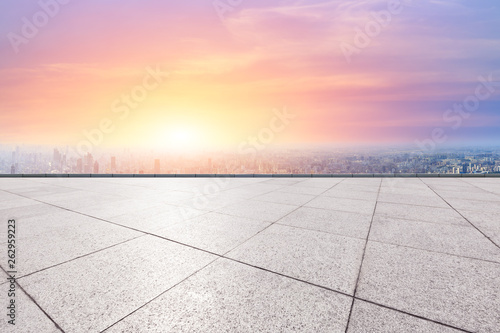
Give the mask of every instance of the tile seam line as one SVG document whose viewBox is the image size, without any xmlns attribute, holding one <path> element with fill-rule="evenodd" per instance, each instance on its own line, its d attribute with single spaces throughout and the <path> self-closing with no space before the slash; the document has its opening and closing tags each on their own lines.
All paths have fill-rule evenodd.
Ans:
<svg viewBox="0 0 500 333">
<path fill-rule="evenodd" d="M 371 242 L 389 245 L 427 252 L 431 253 L 448 255 L 454 257 L 463 258 L 496 264 L 500 265 L 500 261 L 496 261 L 467 256 L 463 256 L 456 254 L 446 252 L 436 251 L 425 249 L 415 247 L 411 246 L 377 240 L 370 239 L 369 242 Z M 365 240 L 365 238 L 354 237 L 341 234 L 312 229 L 301 227 L 293 226 L 277 222 L 275 223 L 278 225 L 305 230 L 316 232 L 324 233 L 341 237 L 357 240 Z M 471 227 L 467 226 L 463 228 L 474 229 Z"/>
<path fill-rule="evenodd" d="M 66 333 L 65 332 L 59 324 L 51 317 L 31 295 L 20 285 L 18 280 L 16 278 L 16 284 L 25 294 L 42 312 L 55 326 L 58 330 L 64 333 Z M 5 272 L 8 276 L 10 276 L 4 268 L 0 264 L 0 269 Z"/>
<path fill-rule="evenodd" d="M 496 243 L 481 230 L 468 219 L 462 214 L 454 207 L 447 201 L 438 194 L 435 190 L 430 187 L 428 187 L 432 190 L 458 214 L 464 219 L 471 225 L 487 239 L 498 248 L 500 249 L 500 245 L 499 245 Z"/>
<path fill-rule="evenodd" d="M 180 242 L 175 241 L 167 238 L 162 237 L 153 233 L 134 228 L 121 224 L 83 213 L 59 206 L 41 201 L 37 199 L 30 198 L 16 193 L 12 193 L 6 190 L 2 190 L 2 191 L 23 197 L 29 199 L 64 210 L 114 225 L 120 227 L 122 227 L 134 231 L 142 233 L 143 235 L 121 242 L 111 246 L 110 247 L 147 235 L 158 237 L 177 243 L 181 245 L 188 246 L 198 250 L 207 252 L 215 255 L 215 253 Z M 258 232 L 254 235 L 235 247 L 231 251 L 242 245 L 268 228 L 275 224 L 301 229 L 325 233 L 358 240 L 362 240 L 362 238 L 354 237 L 306 228 L 301 228 L 285 224 L 279 223 L 280 220 L 304 206 L 299 206 L 294 210 L 274 222 L 266 221 L 261 221 L 269 224 L 268 226 Z M 449 253 L 416 248 L 398 244 L 389 243 L 381 241 L 373 240 L 374 242 L 398 246 L 412 249 L 425 251 L 431 253 L 435 253 L 444 254 L 461 258 L 464 258 L 497 264 L 500 264 L 500 263 L 494 261 L 471 257 L 467 257 Z M 95 251 L 79 257 L 51 266 L 42 269 L 20 277 L 23 278 L 44 270 L 84 257 L 109 248 L 109 246 L 100 250 Z M 182 221 L 186 221 L 212 213 L 216 213 L 233 217 L 240 217 L 238 216 L 232 215 L 216 211 L 215 209 L 202 214 Z M 408 220 L 411 221 L 429 223 L 440 225 L 436 223 L 416 220 Z M 340 183 L 331 186 L 334 187 Z M 456 225 L 460 227 L 466 227 L 464 226 Z M 371 223 L 370 225 L 370 232 L 371 230 Z M 315 199 L 314 197 L 311 201 Z M 177 224 L 182 222 L 177 222 Z"/>
<path fill-rule="evenodd" d="M 78 214 L 93 218 L 105 222 L 123 227 L 132 230 L 140 232 L 146 234 L 138 237 L 142 237 L 148 235 L 155 237 L 197 250 L 219 257 L 211 263 L 215 262 L 219 258 L 222 258 L 243 264 L 247 266 L 251 267 L 265 271 L 288 278 L 307 284 L 340 294 L 353 298 L 354 303 L 354 299 L 358 299 L 358 297 L 347 294 L 343 292 L 339 291 L 323 286 L 280 273 L 276 272 L 260 267 L 236 260 L 232 258 L 199 248 L 186 244 L 173 240 L 154 234 L 140 230 L 118 224 L 99 218 L 94 217 L 83 213 L 78 212 L 62 207 L 56 205 L 50 204 L 31 198 L 16 193 L 12 193 L 6 190 L 2 190 L 2 191 L 26 198 L 59 208 L 65 210 Z M 405 312 L 397 309 L 385 306 L 374 302 L 369 302 L 377 305 L 399 312 L 430 321 L 446 326 L 450 327 L 455 328 L 455 327 L 429 319 L 422 317 L 416 316 L 410 313 Z M 325 192 L 336 186 L 346 179 L 344 179 L 336 184 L 325 190 Z M 273 223 L 273 224 L 281 220 L 281 218 Z M 458 328 L 456 328 L 462 331 L 469 332 Z M 40 306 L 41 310 L 45 312 Z M 205 267 L 209 265 L 209 262 Z M 322 195 L 323 193 L 316 196 Z M 256 236 L 255 234 L 252 238 Z M 235 247 L 236 248 L 242 244 Z M 347 332 L 348 325 L 346 329 Z M 109 327 L 105 329 L 106 331 Z M 376 205 L 374 210 L 375 212 Z M 381 181 L 382 184 L 382 178 Z M 351 308 L 352 311 L 352 305 Z"/>
<path fill-rule="evenodd" d="M 269 225 L 265 227 L 254 235 L 243 242 L 231 250 L 232 251 L 236 249 L 246 243 L 266 230 L 284 218 L 301 208 L 306 204 L 310 202 L 326 192 L 327 191 L 333 188 L 345 180 L 343 178 L 341 181 L 335 184 L 321 193 L 316 196 L 315 196 L 310 200 L 302 205 L 299 206 L 294 209 L 288 213 L 274 221 L 270 222 L 269 221 Z"/>
<path fill-rule="evenodd" d="M 477 188 L 481 190 L 494 195 L 500 198 L 500 194 L 495 192 L 492 192 L 488 190 L 486 190 L 472 183 L 470 183 L 464 180 L 465 179 L 459 179 L 463 182 L 469 185 Z"/>
<path fill-rule="evenodd" d="M 210 264 L 221 258 L 242 264 L 247 266 L 274 274 L 300 282 L 332 292 L 353 298 L 353 302 L 357 297 L 344 292 L 310 282 L 281 273 L 257 266 L 225 256 L 229 251 L 222 255 L 187 244 L 164 237 L 155 234 L 124 226 L 122 227 L 143 233 L 145 234 L 135 238 L 139 238 L 147 235 L 174 243 L 216 256 L 218 258 L 205 266 L 206 267 Z M 70 211 L 82 215 L 94 218 L 108 223 L 115 224 L 115 223 L 98 218 L 93 217 L 79 212 L 75 212 L 61 207 L 55 206 L 56 207 Z M 382 306 L 392 310 L 413 316 L 415 315 L 401 311 L 395 308 L 389 307 L 373 302 L 371 303 Z M 171 287 L 155 298 L 155 299 L 173 288 Z M 417 317 L 430 321 L 431 320 L 424 317 Z M 240 244 L 231 250 L 232 251 L 242 244 Z M 88 256 L 89 254 L 79 257 L 82 258 Z M 124 242 L 132 241 L 130 239 Z M 39 306 L 42 311 L 46 312 Z M 446 326 L 448 325 L 441 323 L 439 323 Z M 250 238 L 256 237 L 255 235 Z M 99 252 L 105 249 L 101 249 Z M 148 303 L 152 301 L 151 299 Z M 134 312 L 138 310 L 137 308 Z M 105 329 L 106 330 L 112 326 Z M 60 264 L 55 266 L 62 265 Z"/>
<path fill-rule="evenodd" d="M 81 255 L 65 261 L 49 266 L 45 267 L 34 272 L 29 273 L 24 275 L 22 275 L 17 279 L 23 279 L 38 273 L 54 268 L 71 262 L 80 259 L 87 257 L 112 248 L 129 242 L 133 241 L 142 237 L 149 236 L 146 234 L 144 234 L 130 239 L 128 239 L 120 242 L 100 249 Z"/>
<path fill-rule="evenodd" d="M 450 328 L 464 332 L 469 333 L 477 333 L 472 331 L 471 331 L 448 324 L 440 322 L 436 320 L 431 319 L 418 315 L 414 314 L 401 310 L 382 304 L 366 299 L 359 297 L 355 296 L 357 297 L 352 297 L 356 300 L 362 301 L 374 305 L 379 306 L 383 308 L 391 310 L 423 320 L 444 326 Z"/>
<path fill-rule="evenodd" d="M 345 333 L 347 333 L 349 329 L 350 321 L 351 323 L 352 314 L 356 297 L 358 287 L 360 279 L 363 264 L 365 257 L 369 239 L 376 211 L 381 188 L 383 180 L 381 178 L 379 185 L 379 189 L 377 195 L 377 197 L 373 211 L 368 232 L 366 236 L 365 242 L 362 255 L 361 261 L 360 263 L 357 277 L 350 309 L 348 318 L 345 330 Z"/>
<path fill-rule="evenodd" d="M 186 277 L 169 288 L 165 290 L 142 305 L 126 315 L 120 319 L 104 329 L 99 332 L 102 333 L 106 331 L 120 322 L 124 320 L 149 304 L 179 285 L 206 268 L 221 258 L 222 257 L 217 257 L 191 274 Z"/>
</svg>

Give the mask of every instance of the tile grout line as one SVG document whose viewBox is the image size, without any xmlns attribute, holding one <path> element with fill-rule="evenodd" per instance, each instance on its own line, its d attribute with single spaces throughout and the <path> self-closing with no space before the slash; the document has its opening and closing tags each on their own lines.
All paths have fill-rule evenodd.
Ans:
<svg viewBox="0 0 500 333">
<path fill-rule="evenodd" d="M 474 184 L 468 182 L 462 179 L 459 179 L 463 182 L 469 185 L 477 188 L 481 190 L 494 195 L 500 197 L 500 194 L 495 192 L 492 192 L 488 190 L 486 190 Z"/>
<path fill-rule="evenodd" d="M 255 237 L 269 228 L 277 223 L 284 218 L 301 208 L 305 205 L 323 194 L 327 191 L 333 188 L 345 180 L 346 179 L 342 179 L 341 181 L 335 184 L 321 193 L 313 197 L 312 199 L 301 205 L 296 208 L 275 221 L 270 223 L 269 225 L 265 227 L 254 235 L 243 242 L 239 244 L 239 245 L 232 249 L 233 250 L 241 246 Z"/>
<path fill-rule="evenodd" d="M 371 239 L 371 242 L 389 245 L 411 249 L 418 250 L 431 253 L 448 255 L 454 257 L 463 258 L 485 262 L 496 264 L 500 265 L 500 261 L 496 261 L 485 259 L 466 256 L 445 252 L 437 251 L 426 249 L 405 245 L 377 240 Z M 285 226 L 287 227 L 310 231 L 314 232 L 325 233 L 331 235 L 353 239 L 358 240 L 365 240 L 365 238 L 354 237 L 337 233 L 330 232 L 312 229 L 284 224 L 276 222 L 277 225 Z M 457 226 L 464 228 L 473 229 L 472 227 L 466 226 Z M 434 225 L 440 225 L 438 224 L 434 223 Z M 420 220 L 415 222 L 421 222 Z"/>
<path fill-rule="evenodd" d="M 462 214 L 454 207 L 447 201 L 443 198 L 433 189 L 428 185 L 426 184 L 431 190 L 435 193 L 445 202 L 458 214 L 464 219 L 479 232 L 487 239 L 492 243 L 498 248 L 500 249 L 500 245 L 499 245 L 496 243 L 481 230 L 468 219 Z"/>
<path fill-rule="evenodd" d="M 350 309 L 348 318 L 345 330 L 345 333 L 349 332 L 348 331 L 351 319 L 355 301 L 360 278 L 363 264 L 365 257 L 368 244 L 369 238 L 371 231 L 375 214 L 377 207 L 378 202 L 378 198 L 380 194 L 380 190 L 382 186 L 382 182 L 383 180 L 381 178 L 379 186 L 379 190 L 377 194 L 377 198 L 373 211 L 372 217 L 370 223 L 369 229 L 367 234 L 365 243 L 361 260 L 359 267 L 358 275 L 357 277 Z"/>
<path fill-rule="evenodd" d="M 16 280 L 16 284 L 24 293 L 42 312 L 55 326 L 58 330 L 64 333 L 66 332 L 60 327 L 60 326 L 36 301 L 19 283 L 17 279 Z M 10 276 L 4 268 L 0 265 L 0 269 L 5 272 L 8 276 Z"/>
<path fill-rule="evenodd" d="M 171 290 L 184 282 L 201 271 L 215 262 L 221 258 L 222 257 L 218 257 L 216 258 L 186 277 L 172 286 L 151 299 L 136 309 L 120 319 L 104 329 L 104 330 L 100 331 L 100 333 L 104 332 L 109 329 L 113 326 L 127 318 L 157 299 Z"/>
<path fill-rule="evenodd" d="M 353 302 L 351 306 L 351 312 L 354 302 L 354 300 L 357 299 L 398 312 L 429 321 L 465 332 L 470 332 L 465 330 L 442 323 L 423 317 L 416 315 L 371 301 L 365 300 L 356 296 L 357 295 L 352 296 L 343 292 L 296 278 L 277 272 L 272 271 L 261 267 L 252 265 L 248 263 L 242 262 L 224 255 L 231 251 L 229 251 L 222 255 L 190 245 L 186 244 L 154 234 L 122 225 L 89 215 L 52 204 L 47 203 L 15 193 L 10 192 L 6 190 L 2 190 L 2 191 L 16 195 L 58 208 L 105 222 L 143 233 L 146 234 L 135 238 L 142 237 L 148 235 L 155 237 L 204 252 L 217 256 L 218 258 L 206 265 L 196 272 L 191 275 L 193 275 L 204 268 L 221 258 L 222 258 L 261 270 L 291 279 L 323 289 L 353 298 Z M 323 194 L 325 192 L 336 186 L 346 179 L 344 179 L 339 182 L 315 197 L 311 201 Z M 272 224 L 276 223 L 284 217 L 293 212 L 293 211 L 274 222 Z M 45 314 L 45 311 L 37 304 L 37 305 Z M 361 265 L 358 276 L 358 281 L 361 270 Z M 172 289 L 172 287 L 162 293 L 162 294 Z M 160 295 L 149 301 L 149 303 L 161 295 Z M 375 204 L 374 214 L 377 206 Z M 174 285 L 176 286 L 182 282 L 182 281 Z M 380 187 L 383 181 L 381 178 Z M 264 193 L 264 194 L 272 192 L 275 190 Z M 96 253 L 104 250 L 103 248 Z M 303 205 L 297 208 L 296 210 L 303 206 Z M 350 312 L 349 319 L 350 320 L 351 313 Z M 137 309 L 132 312 L 135 312 L 139 309 Z M 371 223 L 370 228 L 369 233 L 371 230 Z M 366 243 L 365 245 L 365 251 L 366 249 Z M 235 247 L 236 248 L 242 244 Z M 348 325 L 346 329 L 347 332 Z"/>
</svg>

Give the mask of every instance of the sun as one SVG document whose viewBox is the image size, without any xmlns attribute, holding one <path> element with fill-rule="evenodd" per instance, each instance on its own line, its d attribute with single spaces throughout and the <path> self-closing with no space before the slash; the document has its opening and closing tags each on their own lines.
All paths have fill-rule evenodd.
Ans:
<svg viewBox="0 0 500 333">
<path fill-rule="evenodd" d="M 169 134 L 170 139 L 171 143 L 176 144 L 189 145 L 193 143 L 194 139 L 194 135 L 193 131 L 185 128 L 176 128 L 172 130 L 171 130 Z"/>
</svg>

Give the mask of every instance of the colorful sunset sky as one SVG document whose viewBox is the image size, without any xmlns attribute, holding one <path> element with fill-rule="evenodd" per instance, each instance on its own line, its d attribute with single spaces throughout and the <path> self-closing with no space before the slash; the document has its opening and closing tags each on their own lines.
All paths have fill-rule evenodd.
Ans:
<svg viewBox="0 0 500 333">
<path fill-rule="evenodd" d="M 372 0 L 187 0 L 181 1 L 147 0 L 26 1 L 6 0 L 0 3 L 0 144 L 23 144 L 76 145 L 105 122 L 107 129 L 99 143 L 107 147 L 169 147 L 180 142 L 187 147 L 237 146 L 241 141 L 269 127 L 277 110 L 294 115 L 290 122 L 274 134 L 274 142 L 313 144 L 373 143 L 380 144 L 413 143 L 431 138 L 437 128 L 450 144 L 500 144 L 500 85 L 489 82 L 500 82 L 500 5 L 499 1 L 432 0 L 384 1 Z M 128 107 L 122 100 L 134 92 L 138 96 L 145 90 L 148 94 L 143 98 L 133 97 Z M 162 72 L 160 81 L 151 76 L 151 71 Z"/>
</svg>

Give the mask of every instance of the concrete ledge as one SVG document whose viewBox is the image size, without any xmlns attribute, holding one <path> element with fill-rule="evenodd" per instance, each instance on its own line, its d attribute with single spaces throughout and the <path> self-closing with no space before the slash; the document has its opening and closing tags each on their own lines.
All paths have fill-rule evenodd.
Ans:
<svg viewBox="0 0 500 333">
<path fill-rule="evenodd" d="M 500 177 L 500 173 L 494 173 L 492 174 L 485 174 L 485 177 Z"/>
<path fill-rule="evenodd" d="M 429 174 L 425 173 L 407 174 L 387 174 L 371 173 L 369 174 L 0 174 L 0 178 L 177 178 L 263 178 L 347 178 L 406 178 L 410 177 L 433 178 L 473 178 L 500 177 L 500 173 L 482 174 Z"/>
<path fill-rule="evenodd" d="M 482 177 L 484 178 L 486 174 L 462 174 L 462 177 L 469 177 L 473 178 Z"/>
</svg>

